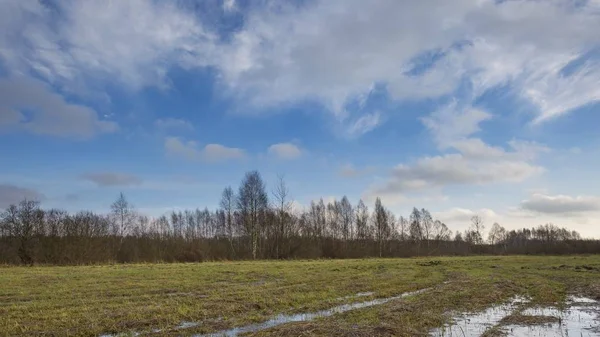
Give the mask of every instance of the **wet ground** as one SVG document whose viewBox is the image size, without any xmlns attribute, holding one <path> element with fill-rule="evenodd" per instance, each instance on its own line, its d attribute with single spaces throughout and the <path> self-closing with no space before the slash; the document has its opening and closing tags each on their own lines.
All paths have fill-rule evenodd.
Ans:
<svg viewBox="0 0 600 337">
<path fill-rule="evenodd" d="M 385 298 L 376 299 L 369 301 L 359 302 L 337 306 L 326 310 L 315 312 L 290 315 L 279 315 L 272 319 L 262 323 L 248 325 L 205 335 L 196 335 L 193 337 L 217 337 L 224 336 L 231 337 L 240 335 L 246 333 L 255 332 L 275 327 L 284 324 L 294 322 L 305 322 L 353 310 L 380 305 L 395 300 L 417 295 L 429 290 L 429 288 L 410 292 L 404 293 L 397 296 Z M 358 293 L 353 297 L 362 297 L 371 295 L 374 293 Z"/>
<path fill-rule="evenodd" d="M 527 299 L 519 297 L 513 298 L 509 303 L 491 307 L 483 312 L 455 314 L 450 324 L 432 331 L 430 336 L 445 337 L 460 336 L 464 337 L 479 336 L 512 336 L 516 337 L 533 336 L 576 336 L 580 337 L 591 336 L 600 336 L 600 303 L 594 299 L 583 297 L 570 296 L 565 306 L 561 308 L 557 307 L 529 307 Z"/>
<path fill-rule="evenodd" d="M 506 303 L 490 307 L 482 312 L 474 313 L 448 313 L 451 317 L 450 322 L 442 327 L 432 330 L 429 335 L 435 337 L 442 337 L 509 336 L 520 337 L 531 336 L 577 336 L 581 337 L 592 336 L 600 336 L 600 302 L 587 297 L 569 296 L 567 302 L 562 307 L 541 307 L 531 306 L 528 298 L 517 296 Z M 199 337 L 232 337 L 265 330 L 289 323 L 298 322 L 306 322 L 321 318 L 327 317 L 353 310 L 381 305 L 393 301 L 414 296 L 429 291 L 431 287 L 390 297 L 341 305 L 322 311 L 288 315 L 279 315 L 264 322 L 237 327 L 208 334 L 198 334 L 192 336 Z M 199 326 L 201 322 L 183 322 L 172 330 L 181 331 Z M 344 298 L 357 298 L 375 295 L 371 292 L 359 293 Z M 161 329 L 145 333 L 134 332 L 127 334 L 137 336 L 152 333 L 161 333 Z M 102 335 L 106 337 L 121 335 Z"/>
</svg>

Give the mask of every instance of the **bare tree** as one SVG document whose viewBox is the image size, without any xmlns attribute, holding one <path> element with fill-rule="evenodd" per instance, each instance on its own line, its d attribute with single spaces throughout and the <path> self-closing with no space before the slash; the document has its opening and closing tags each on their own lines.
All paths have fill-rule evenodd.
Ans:
<svg viewBox="0 0 600 337">
<path fill-rule="evenodd" d="M 261 225 L 260 221 L 264 218 L 265 213 L 268 208 L 268 198 L 263 181 L 258 171 L 251 171 L 246 174 L 240 186 L 237 201 L 237 208 L 240 214 L 246 232 L 250 237 L 253 259 L 256 259 L 258 251 L 260 227 Z"/>
<path fill-rule="evenodd" d="M 398 228 L 399 238 L 401 241 L 405 241 L 407 239 L 408 235 L 408 220 L 402 216 L 400 216 L 400 218 L 398 220 Z"/>
<path fill-rule="evenodd" d="M 328 234 L 331 238 L 338 239 L 341 237 L 341 225 L 342 217 L 340 204 L 337 200 L 333 200 L 327 204 L 327 212 L 328 226 L 329 232 Z"/>
<path fill-rule="evenodd" d="M 433 239 L 434 235 L 434 221 L 432 216 L 430 212 L 422 207 L 421 212 L 421 224 L 423 239 L 427 240 L 429 246 L 429 240 Z"/>
<path fill-rule="evenodd" d="M 128 202 L 124 194 L 121 192 L 118 198 L 111 206 L 111 210 L 113 229 L 113 234 L 119 238 L 117 250 L 120 252 L 123 245 L 123 241 L 125 237 L 129 232 L 134 223 L 136 216 L 133 206 Z"/>
<path fill-rule="evenodd" d="M 282 243 L 286 236 L 287 228 L 289 224 L 289 214 L 292 208 L 292 202 L 289 197 L 289 190 L 282 175 L 278 176 L 277 183 L 272 191 L 274 207 L 277 211 L 277 228 L 275 232 L 276 248 L 276 258 L 280 258 L 280 251 Z"/>
<path fill-rule="evenodd" d="M 387 235 L 387 239 L 390 240 L 397 240 L 399 236 L 399 234 L 397 230 L 397 223 L 396 218 L 392 211 L 388 209 L 387 211 L 386 209 L 387 225 L 387 231 L 388 231 Z"/>
<path fill-rule="evenodd" d="M 409 234 L 412 241 L 420 241 L 424 239 L 424 237 L 422 225 L 422 218 L 421 213 L 417 208 L 413 208 L 413 210 L 410 216 Z"/>
<path fill-rule="evenodd" d="M 356 208 L 356 223 L 357 239 L 363 240 L 368 238 L 368 230 L 367 225 L 368 227 L 369 212 L 367 207 L 362 200 L 359 200 L 358 204 Z"/>
<path fill-rule="evenodd" d="M 491 245 L 493 245 L 504 240 L 506 233 L 506 229 L 501 226 L 498 223 L 494 223 L 490 229 L 490 231 L 488 235 L 488 240 Z"/>
<path fill-rule="evenodd" d="M 113 218 L 113 228 L 114 234 L 122 237 L 126 235 L 131 227 L 136 216 L 133 206 L 128 202 L 124 194 L 121 192 L 118 198 L 111 206 L 111 210 Z"/>
<path fill-rule="evenodd" d="M 453 240 L 456 242 L 464 242 L 463 237 L 460 231 L 456 231 L 456 232 L 455 236 Z"/>
<path fill-rule="evenodd" d="M 228 187 L 223 190 L 221 199 L 220 206 L 224 213 L 225 217 L 225 226 L 226 234 L 228 238 L 232 254 L 235 258 L 235 251 L 233 243 L 233 228 L 234 214 L 236 199 L 232 187 Z"/>
<path fill-rule="evenodd" d="M 354 235 L 353 225 L 354 221 L 354 211 L 352 205 L 346 196 L 343 196 L 340 203 L 340 208 L 342 220 L 342 225 L 343 237 L 345 241 L 353 239 Z"/>
<path fill-rule="evenodd" d="M 26 200 L 21 201 L 18 206 L 10 205 L 2 215 L 2 222 L 6 223 L 10 234 L 18 239 L 18 255 L 22 263 L 31 265 L 34 262 L 32 248 L 33 250 L 33 238 L 35 233 L 35 229 L 38 223 L 43 221 L 44 212 L 39 207 L 39 202 L 25 199 Z"/>
<path fill-rule="evenodd" d="M 150 220 L 149 220 L 148 216 L 142 215 L 138 215 L 137 220 L 137 221 L 133 230 L 133 235 L 137 237 L 141 237 L 144 233 L 147 233 L 148 228 Z"/>
<path fill-rule="evenodd" d="M 474 215 L 471 219 L 471 226 L 470 230 L 473 237 L 473 242 L 476 244 L 482 244 L 483 242 L 483 232 L 485 228 L 483 222 L 483 220 L 478 215 Z"/>
<path fill-rule="evenodd" d="M 445 241 L 450 240 L 451 234 L 451 232 L 446 225 L 442 222 L 438 220 L 434 220 L 434 239 L 440 241 Z"/>
<path fill-rule="evenodd" d="M 376 239 L 378 244 L 379 252 L 379 257 L 383 256 L 382 255 L 383 248 L 386 237 L 386 233 L 388 232 L 387 226 L 388 224 L 387 213 L 385 208 L 382 204 L 380 198 L 376 198 L 375 207 L 373 217 L 374 222 L 375 226 Z"/>
<path fill-rule="evenodd" d="M 444 223 L 434 219 L 427 210 L 414 208 L 409 218 L 397 217 L 377 199 L 372 215 L 361 200 L 356 207 L 352 207 L 347 197 L 325 204 L 323 199 L 312 203 L 305 211 L 292 212 L 288 189 L 282 177 L 272 191 L 273 203 L 269 205 L 265 187 L 258 172 L 249 172 L 243 180 L 237 198 L 231 188 L 226 188 L 221 196 L 220 209 L 211 212 L 206 208 L 176 211 L 158 218 L 149 218 L 142 215 L 136 216 L 132 206 L 122 193 L 112 205 L 110 215 L 103 215 L 88 211 L 80 211 L 72 214 L 56 209 L 42 210 L 37 202 L 25 200 L 0 211 L 0 264 L 30 263 L 67 264 L 119 262 L 196 261 L 229 258 L 302 258 L 380 256 L 406 256 L 419 255 L 423 240 L 428 240 L 428 254 L 490 254 L 503 252 L 513 254 L 590 254 L 600 250 L 600 240 L 582 239 L 579 233 L 549 223 L 535 227 L 507 231 L 495 222 L 486 238 L 490 245 L 483 244 L 484 225 L 480 216 L 474 216 L 467 232 L 456 232 L 454 244 L 450 241 L 452 233 Z"/>
</svg>

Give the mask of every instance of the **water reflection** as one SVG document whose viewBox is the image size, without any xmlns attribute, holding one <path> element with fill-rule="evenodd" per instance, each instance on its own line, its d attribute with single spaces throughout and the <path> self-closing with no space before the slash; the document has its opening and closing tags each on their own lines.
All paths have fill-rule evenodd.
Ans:
<svg viewBox="0 0 600 337">
<path fill-rule="evenodd" d="M 345 312 L 358 309 L 379 305 L 395 300 L 420 294 L 430 289 L 431 288 L 427 288 L 416 291 L 404 293 L 400 295 L 386 298 L 376 299 L 369 301 L 347 304 L 338 306 L 325 310 L 315 312 L 289 315 L 279 315 L 267 321 L 261 323 L 253 324 L 221 331 L 214 333 L 202 335 L 194 335 L 194 337 L 217 337 L 224 336 L 228 337 L 237 336 L 240 334 L 254 332 L 271 328 L 284 324 L 294 322 L 301 322 L 310 321 L 319 318 L 326 317 Z"/>
<path fill-rule="evenodd" d="M 590 298 L 570 296 L 567 301 L 568 308 L 563 310 L 553 307 L 528 308 L 518 313 L 519 306 L 528 301 L 521 297 L 514 298 L 509 303 L 491 307 L 481 313 L 471 314 L 461 314 L 454 318 L 452 323 L 432 331 L 430 336 L 445 337 L 459 336 L 463 337 L 480 336 L 490 329 L 495 327 L 505 336 L 514 337 L 537 336 L 578 336 L 582 337 L 595 336 L 600 336 L 600 303 Z M 518 314 L 522 316 L 533 318 L 535 316 L 549 318 L 556 318 L 556 322 L 550 323 L 546 321 L 541 324 L 517 324 L 501 325 L 502 319 L 513 314 Z M 524 320 L 529 323 L 532 320 Z"/>
<path fill-rule="evenodd" d="M 536 336 L 546 336 L 550 337 L 573 336 L 585 337 L 594 336 L 600 336 L 600 304 L 596 301 L 592 299 L 583 297 L 571 297 L 568 302 L 575 304 L 564 310 L 550 307 L 544 308 L 531 308 L 523 311 L 522 315 L 529 316 L 547 316 L 559 318 L 558 322 L 539 325 L 522 326 L 514 325 L 510 325 L 503 328 L 507 335 L 515 337 Z"/>
<path fill-rule="evenodd" d="M 480 313 L 472 314 L 461 314 L 454 318 L 452 323 L 432 331 L 430 335 L 437 337 L 448 337 L 459 336 L 463 337 L 480 336 L 487 330 L 497 325 L 505 317 L 509 316 L 520 304 L 527 303 L 528 299 L 521 297 L 514 297 L 509 303 L 493 306 Z"/>
</svg>

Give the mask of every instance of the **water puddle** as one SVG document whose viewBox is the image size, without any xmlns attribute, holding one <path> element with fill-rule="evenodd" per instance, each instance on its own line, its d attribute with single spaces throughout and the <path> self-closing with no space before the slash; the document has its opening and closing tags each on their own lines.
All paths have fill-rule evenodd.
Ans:
<svg viewBox="0 0 600 337">
<path fill-rule="evenodd" d="M 430 336 L 441 337 L 453 337 L 458 336 L 463 337 L 480 336 L 487 330 L 499 324 L 501 320 L 511 314 L 521 305 L 529 301 L 523 297 L 515 297 L 507 303 L 491 307 L 480 313 L 468 314 L 462 314 L 454 318 L 452 323 L 433 330 L 430 334 Z"/>
<path fill-rule="evenodd" d="M 588 304 L 590 303 L 594 304 L 599 302 L 597 300 L 585 297 L 574 296 L 570 296 L 568 300 L 568 302 L 573 303 L 584 303 Z"/>
<path fill-rule="evenodd" d="M 231 337 L 246 333 L 255 332 L 275 327 L 287 323 L 311 321 L 318 318 L 328 317 L 337 314 L 353 310 L 384 304 L 394 300 L 417 295 L 432 289 L 430 288 L 426 288 L 420 290 L 404 293 L 400 295 L 386 298 L 376 299 L 369 301 L 340 305 L 329 309 L 315 312 L 289 315 L 279 315 L 265 322 L 225 330 L 214 333 L 202 335 L 194 335 L 194 337 L 222 337 L 220 336 Z M 370 294 L 362 296 L 370 296 Z"/>
<path fill-rule="evenodd" d="M 562 310 L 553 307 L 531 308 L 524 310 L 520 315 L 527 316 L 540 316 L 553 317 L 557 318 L 557 322 L 537 325 L 512 325 L 504 326 L 502 329 L 506 336 L 518 337 L 533 336 L 546 336 L 550 337 L 573 336 L 585 337 L 590 336 L 600 336 L 600 303 L 593 299 L 582 297 L 570 297 L 567 302 L 570 306 L 566 309 Z"/>
<path fill-rule="evenodd" d="M 176 330 L 187 329 L 199 326 L 201 324 L 198 322 L 182 322 L 182 323 L 174 328 Z"/>
<path fill-rule="evenodd" d="M 545 307 L 529 308 L 519 311 L 521 305 L 529 301 L 522 297 L 513 298 L 509 303 L 491 307 L 481 313 L 469 314 L 463 314 L 455 317 L 452 323 L 432 331 L 430 336 L 447 337 L 459 336 L 463 337 L 480 336 L 490 329 L 497 328 L 502 336 L 513 337 L 546 336 L 550 337 L 575 336 L 583 337 L 592 336 L 600 336 L 600 302 L 589 298 L 572 296 L 567 299 L 567 309 L 561 309 L 554 307 Z M 513 316 L 521 319 L 523 323 L 513 323 L 510 317 L 513 313 L 519 316 Z M 504 318 L 508 318 L 509 323 L 502 322 Z"/>
<path fill-rule="evenodd" d="M 352 310 L 379 305 L 398 299 L 414 296 L 422 293 L 432 288 L 426 288 L 420 290 L 404 293 L 400 295 L 386 298 L 376 299 L 369 301 L 341 305 L 329 309 L 316 312 L 290 315 L 279 315 L 263 323 L 253 324 L 245 326 L 203 335 L 192 335 L 198 337 L 236 336 L 243 333 L 254 332 L 274 327 L 283 324 L 294 322 L 310 321 L 318 318 L 331 316 L 335 314 L 346 312 Z M 156 329 L 143 333 L 132 331 L 127 333 L 109 334 L 103 334 L 98 337 L 103 337 L 140 336 L 149 333 L 161 333 L 162 329 Z M 188 329 L 200 326 L 201 322 L 190 322 L 184 321 L 172 329 L 176 331 Z M 374 292 L 360 292 L 354 295 L 339 298 L 336 300 L 349 299 L 359 297 L 365 297 L 374 295 Z"/>
<path fill-rule="evenodd" d="M 360 297 L 366 297 L 371 296 L 375 294 L 374 292 L 360 292 L 353 295 L 346 296 L 335 299 L 338 300 L 343 300 L 355 298 Z"/>
<path fill-rule="evenodd" d="M 150 334 L 155 334 L 162 333 L 164 329 L 153 329 L 148 331 L 143 332 L 133 331 L 114 334 L 103 334 L 97 337 L 136 337 L 145 335 Z M 188 329 L 200 326 L 202 324 L 199 322 L 193 322 L 183 321 L 178 325 L 172 328 L 176 331 Z"/>
</svg>

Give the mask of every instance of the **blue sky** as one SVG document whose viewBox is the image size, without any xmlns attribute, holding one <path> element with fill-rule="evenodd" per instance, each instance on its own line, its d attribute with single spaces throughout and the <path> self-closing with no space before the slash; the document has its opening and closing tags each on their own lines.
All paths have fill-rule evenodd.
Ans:
<svg viewBox="0 0 600 337">
<path fill-rule="evenodd" d="M 362 0 L 246 1 L 55 1 L 7 0 L 0 4 L 0 207 L 27 197 L 40 199 L 45 207 L 106 211 L 121 190 L 140 211 L 154 216 L 179 208 L 216 207 L 223 187 L 236 187 L 246 171 L 258 168 L 269 185 L 283 174 L 299 209 L 320 197 L 330 200 L 346 195 L 355 202 L 361 198 L 371 205 L 378 195 L 396 213 L 406 215 L 413 206 L 428 208 L 453 229 L 466 229 L 471 215 L 480 214 L 489 226 L 496 221 L 510 229 L 552 222 L 579 230 L 583 235 L 600 237 L 600 197 L 597 168 L 600 163 L 600 1 L 485 0 L 431 1 Z"/>
</svg>

